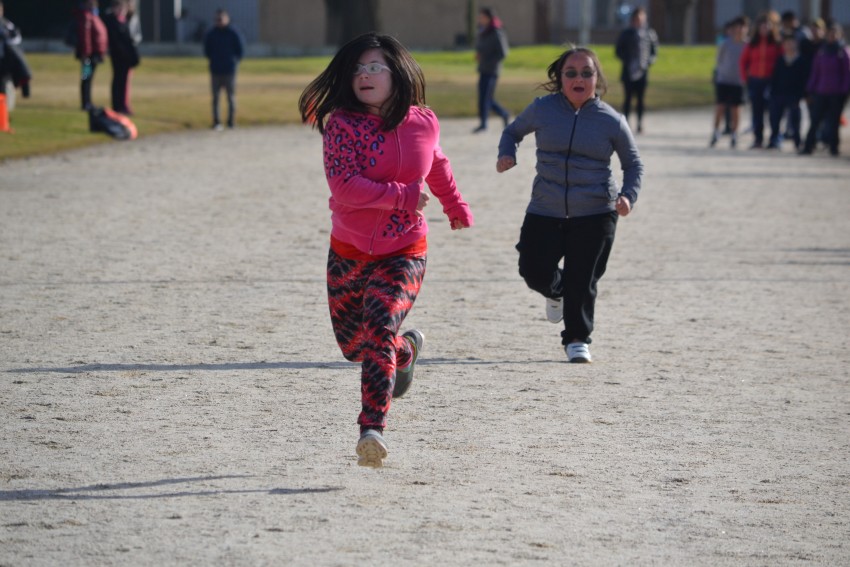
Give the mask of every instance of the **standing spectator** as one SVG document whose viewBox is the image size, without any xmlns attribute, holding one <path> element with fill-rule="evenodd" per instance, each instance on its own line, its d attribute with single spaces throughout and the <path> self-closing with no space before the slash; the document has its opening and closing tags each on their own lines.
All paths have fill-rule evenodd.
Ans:
<svg viewBox="0 0 850 567">
<path fill-rule="evenodd" d="M 793 36 L 797 40 L 798 52 L 800 53 L 804 52 L 805 44 L 811 40 L 810 30 L 800 24 L 795 12 L 791 10 L 787 10 L 782 13 L 780 19 L 780 34 L 783 38 L 789 35 Z"/>
<path fill-rule="evenodd" d="M 143 39 L 141 23 L 137 11 L 136 0 L 126 0 L 127 8 L 127 26 L 134 45 L 138 48 Z"/>
<path fill-rule="evenodd" d="M 752 119 L 752 130 L 755 138 L 751 148 L 762 148 L 764 141 L 764 116 L 767 109 L 768 91 L 772 77 L 775 64 L 781 53 L 781 45 L 778 39 L 775 24 L 768 14 L 762 14 L 755 20 L 755 29 L 750 40 L 744 48 L 739 64 L 741 77 L 746 84 L 751 105 Z"/>
<path fill-rule="evenodd" d="M 623 106 L 623 113 L 628 122 L 631 109 L 632 96 L 636 98 L 637 128 L 638 133 L 643 132 L 642 123 L 644 111 L 644 97 L 648 82 L 648 69 L 655 61 L 657 56 L 658 40 L 656 32 L 647 26 L 647 17 L 645 9 L 637 6 L 631 14 L 630 21 L 630 26 L 622 31 L 617 39 L 615 51 L 617 56 L 622 62 L 621 80 L 623 84 L 625 96 Z"/>
<path fill-rule="evenodd" d="M 795 149 L 799 150 L 801 143 L 801 114 L 800 103 L 804 96 L 809 73 L 809 67 L 806 60 L 800 55 L 798 39 L 794 34 L 784 35 L 782 41 L 783 54 L 776 62 L 770 85 L 769 114 L 771 133 L 771 138 L 768 149 L 779 149 L 781 145 L 780 124 L 783 115 L 787 113 L 786 133 L 794 141 Z"/>
<path fill-rule="evenodd" d="M 20 45 L 22 41 L 21 35 L 17 27 L 9 20 L 4 17 L 4 5 L 2 1 L 0 1 L 0 33 L 5 39 L 7 45 Z"/>
<path fill-rule="evenodd" d="M 810 67 L 817 52 L 824 43 L 826 32 L 826 25 L 823 19 L 818 18 L 809 23 L 808 28 L 808 33 L 809 41 L 800 44 L 800 50 L 801 54 L 807 61 Z"/>
<path fill-rule="evenodd" d="M 9 59 L 22 57 L 19 47 L 22 41 L 21 35 L 17 27 L 9 20 L 4 17 L 4 6 L 2 1 L 0 1 L 0 94 L 6 94 L 6 104 L 9 111 L 13 110 L 15 105 L 15 83 L 11 72 L 12 64 L 10 63 L 3 65 L 2 62 L 5 56 L 4 51 L 9 50 L 10 54 L 8 55 Z M 28 82 L 26 86 L 28 89 Z"/>
<path fill-rule="evenodd" d="M 240 32 L 230 24 L 229 14 L 224 10 L 219 9 L 215 15 L 215 26 L 206 33 L 204 40 L 204 52 L 209 61 L 209 67 L 211 75 L 213 129 L 218 130 L 222 129 L 219 112 L 219 93 L 223 88 L 227 94 L 228 111 L 227 126 L 232 129 L 235 125 L 235 113 L 236 109 L 235 92 L 236 71 L 244 52 L 244 40 Z"/>
<path fill-rule="evenodd" d="M 839 156 L 839 129 L 843 108 L 850 93 L 850 52 L 843 42 L 843 31 L 840 23 L 832 22 L 828 26 L 825 41 L 815 57 L 806 90 L 812 99 L 811 112 L 811 122 L 801 154 L 811 154 L 817 142 L 818 129 L 823 123 L 825 141 L 829 147 L 830 155 Z"/>
<path fill-rule="evenodd" d="M 533 132 L 537 143 L 537 173 L 532 184 L 532 193 L 516 248 L 519 252 L 519 272 L 529 287 L 546 297 L 546 318 L 553 323 L 564 322 L 561 340 L 569 362 L 591 362 L 589 346 L 594 325 L 594 312 L 598 281 L 603 276 L 613 244 L 618 217 L 628 215 L 636 202 L 641 185 L 643 166 L 626 118 L 600 99 L 608 87 L 598 57 L 590 49 L 578 47 L 568 50 L 549 66 L 546 88 L 551 94 L 536 99 L 502 132 L 496 171 L 501 173 L 515 166 L 517 148 L 524 137 Z M 620 189 L 611 169 L 611 156 L 616 153 L 623 172 L 623 183 Z"/>
<path fill-rule="evenodd" d="M 784 39 L 787 36 L 792 36 L 796 39 L 797 45 L 797 54 L 802 55 L 811 49 L 810 44 L 812 43 L 809 29 L 801 25 L 796 13 L 792 10 L 788 10 L 781 13 L 780 24 L 780 37 Z M 794 139 L 794 132 L 789 128 L 794 119 L 792 115 L 793 112 L 789 106 L 787 113 L 786 127 L 783 135 L 784 139 Z M 808 59 L 804 55 L 803 59 Z"/>
<path fill-rule="evenodd" d="M 733 149 L 737 146 L 737 133 L 740 116 L 740 108 L 743 103 L 743 85 L 739 69 L 739 60 L 745 46 L 745 38 L 747 33 L 748 21 L 745 16 L 740 16 L 729 23 L 729 37 L 719 46 L 716 59 L 715 94 L 716 103 L 714 119 L 714 131 L 711 138 L 710 147 L 715 146 L 721 134 L 721 122 L 728 116 L 728 128 L 731 139 L 730 144 Z"/>
<path fill-rule="evenodd" d="M 111 100 L 113 110 L 126 115 L 133 115 L 129 103 L 130 94 L 129 83 L 132 69 L 140 63 L 139 53 L 130 31 L 129 23 L 130 17 L 128 0 L 112 0 L 111 9 L 105 14 L 104 21 L 109 35 L 109 49 L 113 72 L 111 88 Z"/>
<path fill-rule="evenodd" d="M 426 268 L 428 224 L 423 210 L 430 200 L 425 184 L 438 199 L 453 231 L 473 226 L 473 215 L 458 189 L 448 160 L 439 147 L 439 123 L 435 114 L 424 105 L 425 82 L 422 71 L 407 49 L 391 36 L 368 33 L 351 40 L 340 49 L 323 72 L 306 87 L 298 103 L 303 123 L 310 123 L 323 134 L 325 174 L 330 191 L 331 234 L 327 268 L 328 300 L 333 331 L 344 358 L 361 363 L 361 389 L 360 436 L 356 448 L 359 466 L 381 467 L 388 451 L 383 435 L 391 402 L 410 387 L 415 365 L 424 343 L 424 334 L 414 328 L 399 336 L 398 331 L 418 296 Z"/>
<path fill-rule="evenodd" d="M 100 18 L 97 0 L 85 0 L 76 13 L 76 43 L 75 56 L 81 63 L 81 108 L 87 111 L 93 108 L 92 99 L 92 84 L 97 66 L 102 62 L 108 48 L 108 33 L 104 24 Z"/>
<path fill-rule="evenodd" d="M 500 20 L 490 8 L 482 8 L 478 15 L 479 34 L 476 44 L 476 58 L 478 62 L 479 81 L 478 86 L 478 104 L 480 124 L 474 131 L 474 133 L 486 131 L 489 114 L 493 111 L 501 117 L 506 127 L 509 122 L 509 112 L 495 100 L 495 91 L 502 63 L 509 51 L 508 41 Z"/>
</svg>

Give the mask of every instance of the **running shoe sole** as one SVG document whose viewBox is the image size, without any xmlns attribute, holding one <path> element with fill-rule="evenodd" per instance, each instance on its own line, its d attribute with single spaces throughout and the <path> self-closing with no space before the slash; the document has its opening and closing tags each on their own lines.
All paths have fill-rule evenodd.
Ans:
<svg viewBox="0 0 850 567">
<path fill-rule="evenodd" d="M 374 431 L 369 430 L 361 436 L 356 448 L 356 452 L 359 457 L 358 462 L 359 466 L 374 468 L 381 468 L 383 465 L 383 459 L 387 457 L 388 451 L 381 435 Z"/>
</svg>

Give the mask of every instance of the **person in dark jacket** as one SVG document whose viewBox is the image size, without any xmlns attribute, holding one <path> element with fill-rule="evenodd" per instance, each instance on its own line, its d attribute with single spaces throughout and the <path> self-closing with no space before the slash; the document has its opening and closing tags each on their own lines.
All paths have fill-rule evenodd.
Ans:
<svg viewBox="0 0 850 567">
<path fill-rule="evenodd" d="M 843 29 L 839 23 L 833 22 L 827 25 L 827 33 L 825 41 L 815 57 L 807 85 L 807 93 L 812 98 L 810 126 L 801 154 L 812 154 L 818 141 L 818 130 L 823 123 L 823 135 L 832 156 L 839 156 L 839 127 L 844 106 L 850 93 L 850 53 L 843 40 Z"/>
<path fill-rule="evenodd" d="M 129 24 L 130 13 L 128 0 L 113 0 L 111 10 L 104 16 L 104 22 L 108 32 L 109 53 L 113 71 L 113 75 L 111 87 L 111 100 L 113 110 L 126 115 L 133 115 L 129 103 L 130 94 L 129 85 L 131 72 L 140 62 L 139 53 L 130 31 Z"/>
<path fill-rule="evenodd" d="M 630 26 L 622 31 L 617 40 L 615 50 L 616 55 L 622 62 L 621 80 L 624 87 L 624 94 L 623 113 L 628 122 L 631 111 L 631 100 L 635 97 L 637 120 L 637 132 L 641 133 L 643 129 L 642 122 L 644 111 L 644 97 L 648 82 L 648 69 L 656 61 L 658 45 L 658 38 L 656 33 L 653 29 L 648 27 L 645 8 L 639 7 L 632 12 L 630 19 Z"/>
<path fill-rule="evenodd" d="M 20 46 L 22 42 L 21 34 L 15 24 L 4 17 L 4 5 L 0 0 L 0 94 L 6 94 L 6 104 L 9 111 L 14 109 L 16 97 L 16 88 L 21 88 L 24 98 L 29 97 L 29 82 L 31 74 Z"/>
<path fill-rule="evenodd" d="M 489 114 L 495 111 L 502 119 L 506 127 L 509 122 L 509 112 L 495 100 L 495 91 L 502 64 L 508 53 L 509 49 L 508 41 L 500 20 L 490 8 L 483 8 L 479 11 L 478 22 L 480 31 L 476 44 L 476 58 L 478 62 L 479 81 L 478 86 L 478 104 L 480 124 L 474 131 L 476 133 L 486 131 Z"/>
<path fill-rule="evenodd" d="M 97 0 L 85 0 L 76 13 L 76 39 L 75 56 L 81 63 L 81 108 L 87 111 L 93 108 L 92 99 L 92 85 L 97 65 L 101 63 L 108 50 L 108 34 L 105 26 L 99 15 L 98 4 Z"/>
<path fill-rule="evenodd" d="M 801 142 L 800 128 L 801 124 L 801 114 L 800 103 L 804 96 L 809 73 L 809 67 L 807 61 L 800 53 L 798 39 L 793 35 L 785 35 L 782 40 L 783 54 L 775 64 L 771 81 L 769 104 L 769 116 L 771 132 L 771 138 L 767 149 L 779 149 L 783 137 L 780 132 L 780 122 L 787 110 L 787 119 L 786 130 L 794 142 L 796 150 L 800 148 Z"/>
<path fill-rule="evenodd" d="M 515 166 L 517 147 L 526 135 L 534 133 L 537 145 L 537 173 L 532 184 L 532 193 L 516 248 L 519 252 L 519 271 L 528 286 L 546 298 L 546 316 L 551 323 L 565 322 L 561 340 L 569 362 L 590 362 L 589 342 L 594 323 L 594 309 L 598 282 L 604 273 L 613 244 L 618 217 L 628 215 L 637 201 L 644 168 L 626 118 L 600 99 L 608 87 L 597 56 L 591 49 L 577 47 L 567 51 L 549 66 L 546 88 L 551 94 L 536 99 L 502 132 L 496 171 L 501 173 Z M 617 153 L 623 173 L 622 188 L 618 186 L 611 168 L 612 153 Z"/>
<path fill-rule="evenodd" d="M 4 37 L 8 45 L 20 45 L 22 41 L 21 35 L 18 29 L 13 22 L 5 18 L 4 5 L 2 1 L 0 1 L 0 36 Z"/>
<path fill-rule="evenodd" d="M 226 91 L 228 106 L 228 113 L 227 126 L 232 129 L 235 125 L 235 82 L 237 67 L 244 54 L 244 40 L 240 32 L 230 24 L 229 14 L 224 10 L 217 10 L 215 20 L 215 25 L 206 35 L 204 41 L 204 52 L 209 61 L 209 67 L 211 75 L 213 129 L 218 130 L 222 129 L 219 113 L 219 95 L 222 88 Z"/>
</svg>

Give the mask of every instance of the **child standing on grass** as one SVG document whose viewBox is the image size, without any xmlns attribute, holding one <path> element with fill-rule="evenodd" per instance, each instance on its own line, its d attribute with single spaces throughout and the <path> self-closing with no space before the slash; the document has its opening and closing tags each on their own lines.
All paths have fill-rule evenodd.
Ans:
<svg viewBox="0 0 850 567">
<path fill-rule="evenodd" d="M 388 450 L 383 434 L 392 398 L 403 395 L 412 382 L 414 366 L 424 343 L 424 334 L 416 329 L 397 335 L 418 294 L 425 273 L 428 229 L 423 210 L 430 200 L 423 184 L 437 197 L 454 230 L 473 226 L 473 214 L 457 189 L 449 161 L 439 148 L 439 123 L 434 113 L 425 106 L 425 82 L 421 69 L 406 49 L 391 36 L 367 33 L 343 46 L 325 69 L 303 92 L 298 103 L 303 123 L 311 123 L 324 136 L 324 166 L 329 187 L 332 228 L 327 274 L 330 315 L 335 337 L 346 360 L 361 362 L 361 389 L 360 436 L 356 449 L 360 466 L 381 467 Z"/>
</svg>

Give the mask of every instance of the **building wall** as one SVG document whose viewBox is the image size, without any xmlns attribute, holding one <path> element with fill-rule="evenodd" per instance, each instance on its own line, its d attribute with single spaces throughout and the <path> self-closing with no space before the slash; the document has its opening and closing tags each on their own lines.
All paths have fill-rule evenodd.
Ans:
<svg viewBox="0 0 850 567">
<path fill-rule="evenodd" d="M 259 0 L 217 0 L 213 2 L 206 0 L 182 0 L 182 7 L 185 15 L 180 24 L 182 41 L 194 41 L 201 32 L 213 26 L 215 11 L 220 8 L 226 10 L 230 15 L 232 24 L 243 34 L 247 43 L 256 43 L 261 41 L 259 18 Z"/>
<path fill-rule="evenodd" d="M 418 49 L 445 49 L 455 47 L 459 36 L 467 32 L 467 2 L 463 0 L 384 0 L 380 6 L 379 20 L 382 27 L 381 32 L 393 35 L 409 48 Z M 301 0 L 257 0 L 259 5 L 259 41 L 273 45 L 297 47 L 309 50 L 315 50 L 327 46 L 326 10 L 323 1 L 315 1 L 307 4 Z M 534 2 L 539 0 L 489 0 L 486 5 L 494 9 L 503 21 L 512 45 L 534 44 L 536 36 L 535 31 L 536 15 Z"/>
<path fill-rule="evenodd" d="M 324 0 L 224 0 L 181 0 L 188 16 L 178 24 L 179 40 L 190 44 L 212 24 L 214 9 L 220 6 L 228 10 L 249 44 L 272 47 L 262 53 L 275 54 L 325 53 L 336 48 L 328 38 L 327 13 Z M 412 49 L 450 49 L 458 46 L 458 39 L 467 33 L 467 0 L 381 0 L 379 20 L 382 32 L 392 34 Z M 583 0 L 478 0 L 477 5 L 492 7 L 503 21 L 512 45 L 578 42 Z M 760 3 L 778 11 L 792 9 L 805 19 L 810 4 L 817 2 L 822 8 L 824 16 L 831 15 L 846 24 L 850 22 L 850 0 L 700 0 L 693 35 L 698 43 L 711 43 L 723 23 Z M 592 0 L 592 22 L 591 43 L 613 42 L 625 21 L 619 9 L 623 6 L 643 6 L 648 9 L 649 20 L 665 41 L 672 41 L 681 31 L 672 29 L 678 22 L 672 20 L 665 0 Z M 139 0 L 144 9 L 149 10 L 152 0 Z M 162 37 L 163 42 L 173 41 L 172 37 Z M 146 35 L 146 41 L 153 41 L 152 35 Z"/>
<path fill-rule="evenodd" d="M 302 0 L 259 0 L 260 23 L 259 30 L 261 41 L 273 45 L 294 47 L 309 50 L 316 50 L 326 45 L 326 13 L 324 1 L 317 0 L 307 3 Z"/>
<path fill-rule="evenodd" d="M 440 49 L 451 48 L 457 45 L 459 37 L 467 35 L 467 2 L 460 0 L 393 0 L 381 4 L 381 21 L 386 31 L 396 36 L 403 43 L 412 48 Z M 505 30 L 512 45 L 527 45 L 535 42 L 535 11 L 531 0 L 489 0 L 485 4 L 494 10 L 503 22 Z"/>
</svg>

